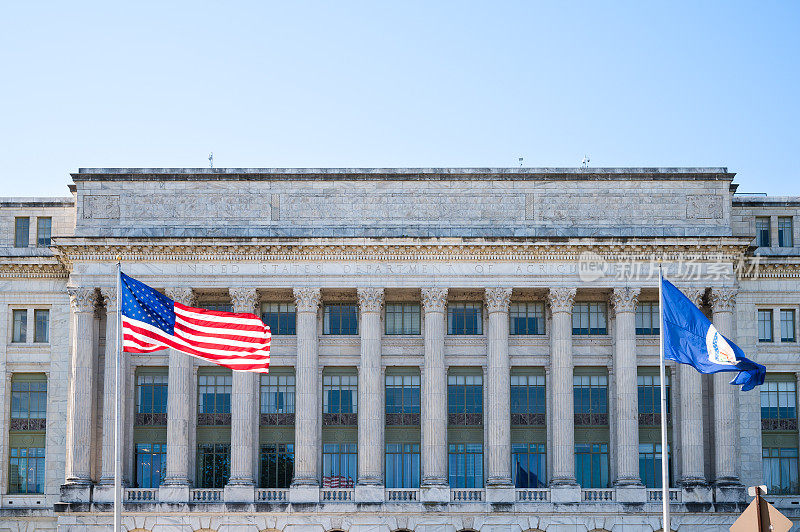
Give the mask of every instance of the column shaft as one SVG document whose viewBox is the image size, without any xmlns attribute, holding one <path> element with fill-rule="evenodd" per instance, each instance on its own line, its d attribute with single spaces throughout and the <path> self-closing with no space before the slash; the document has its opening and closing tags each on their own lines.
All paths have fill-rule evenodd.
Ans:
<svg viewBox="0 0 800 532">
<path fill-rule="evenodd" d="M 678 376 L 680 383 L 681 443 L 682 465 L 682 476 L 681 483 L 685 486 L 691 486 L 705 483 L 704 464 L 704 452 L 702 410 L 703 399 L 701 375 L 691 366 L 684 364 L 678 364 Z M 697 306 L 701 306 L 704 290 L 698 289 L 689 289 L 683 291 Z"/>
<path fill-rule="evenodd" d="M 550 290 L 549 297 L 552 318 L 551 335 L 551 367 L 552 383 L 548 383 L 553 391 L 552 425 L 553 441 L 553 472 L 551 478 L 551 485 L 575 485 L 574 450 L 574 401 L 573 394 L 572 309 L 576 292 L 575 288 L 555 288 Z"/>
<path fill-rule="evenodd" d="M 738 417 L 738 400 L 735 386 L 729 384 L 732 375 L 724 372 L 714 374 L 714 423 L 716 444 L 715 445 L 715 483 L 720 484 L 739 484 L 736 466 L 736 421 Z M 719 333 L 734 342 L 733 312 L 735 305 L 736 290 L 730 289 L 720 289 L 714 288 L 711 293 L 711 297 L 713 313 L 713 322 Z"/>
<path fill-rule="evenodd" d="M 117 334 L 117 304 L 115 288 L 101 288 L 101 294 L 105 303 L 106 313 L 106 318 L 103 413 L 101 484 L 113 484 L 115 468 L 114 456 L 115 434 L 114 430 L 116 397 L 116 354 L 117 344 L 119 340 Z M 122 407 L 120 413 L 120 425 L 124 431 L 128 424 L 126 420 L 126 411 L 128 373 L 124 353 L 121 353 L 121 381 Z M 123 483 L 127 482 L 125 467 L 123 467 Z M 123 453 L 125 447 L 121 443 Z M 124 457 L 120 457 L 125 463 Z"/>
<path fill-rule="evenodd" d="M 488 314 L 488 330 L 487 387 L 487 411 L 486 415 L 487 433 L 487 486 L 511 486 L 511 448 L 510 425 L 510 369 L 508 336 L 509 332 L 509 320 L 508 311 L 512 290 L 508 288 L 491 288 L 486 290 L 485 297 Z"/>
<path fill-rule="evenodd" d="M 641 485 L 639 470 L 638 403 L 635 322 L 635 309 L 638 301 L 639 289 L 622 288 L 614 290 L 612 297 L 616 317 L 615 326 L 615 347 L 614 366 L 616 394 L 616 429 L 617 485 Z"/>
<path fill-rule="evenodd" d="M 358 288 L 358 295 L 360 314 L 360 340 L 361 356 L 358 387 L 359 400 L 358 405 L 358 483 L 362 485 L 381 485 L 383 481 L 384 421 L 384 396 L 381 380 L 381 310 L 384 298 L 384 290 L 380 288 Z"/>
<path fill-rule="evenodd" d="M 428 486 L 444 486 L 448 485 L 447 472 L 447 377 L 444 355 L 445 315 L 447 296 L 447 288 L 422 288 L 422 299 L 424 310 L 424 372 L 422 386 L 421 416 L 422 432 L 422 484 Z"/>
</svg>

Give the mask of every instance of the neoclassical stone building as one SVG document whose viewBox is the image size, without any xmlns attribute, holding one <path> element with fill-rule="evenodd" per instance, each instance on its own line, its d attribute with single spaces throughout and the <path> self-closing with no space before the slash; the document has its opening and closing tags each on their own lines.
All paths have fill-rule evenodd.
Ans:
<svg viewBox="0 0 800 532">
<path fill-rule="evenodd" d="M 791 517 L 799 519 L 797 385 L 800 372 L 797 326 L 800 301 L 800 198 L 737 195 L 734 174 L 722 168 L 504 169 L 82 169 L 72 175 L 71 198 L 0 198 L 0 531 L 80 531 L 110 529 L 113 473 L 113 399 L 116 385 L 123 387 L 125 528 L 138 531 L 417 531 L 654 531 L 661 528 L 657 268 L 687 293 L 750 357 L 768 367 L 768 383 L 746 394 L 727 383 L 733 375 L 700 376 L 691 368 L 669 365 L 668 452 L 674 530 L 726 531 L 747 501 L 744 486 L 767 483 L 772 501 Z M 173 351 L 125 356 L 123 381 L 113 382 L 116 327 L 115 258 L 120 255 L 124 271 L 185 304 L 260 314 L 273 330 L 271 373 L 265 376 L 227 371 Z"/>
</svg>

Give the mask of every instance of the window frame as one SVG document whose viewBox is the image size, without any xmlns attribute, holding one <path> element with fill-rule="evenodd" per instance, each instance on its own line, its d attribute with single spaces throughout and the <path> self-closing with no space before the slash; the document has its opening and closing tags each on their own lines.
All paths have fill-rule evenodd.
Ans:
<svg viewBox="0 0 800 532">
<path fill-rule="evenodd" d="M 36 308 L 33 310 L 34 320 L 34 326 L 33 343 L 40 344 L 49 344 L 50 316 L 50 309 Z M 44 325 L 40 324 L 39 316 L 45 316 L 46 318 Z M 43 337 L 39 334 L 44 331 Z"/>
<path fill-rule="evenodd" d="M 403 442 L 387 442 L 385 445 L 384 460 L 386 489 L 396 489 L 400 488 L 417 489 L 420 487 L 421 477 L 421 461 L 420 442 L 407 443 Z M 394 474 L 400 471 L 400 479 Z"/>
<path fill-rule="evenodd" d="M 332 336 L 355 336 L 359 334 L 359 312 L 357 303 L 341 302 L 332 302 L 323 304 L 323 335 Z M 332 318 L 337 318 L 337 328 L 333 327 Z M 338 316 L 334 316 L 333 309 L 337 309 Z M 343 309 L 348 309 L 347 314 L 343 313 Z"/>
<path fill-rule="evenodd" d="M 27 335 L 28 309 L 12 308 L 11 322 L 11 344 L 23 344 L 27 343 Z M 19 321 L 19 328 L 17 317 L 22 317 Z"/>
<path fill-rule="evenodd" d="M 756 241 L 756 247 L 771 247 L 771 220 L 769 216 L 757 216 L 755 219 Z"/>
<path fill-rule="evenodd" d="M 296 304 L 292 302 L 267 301 L 261 303 L 260 312 L 260 316 L 264 324 L 269 326 L 272 335 L 287 336 L 296 336 Z M 272 327 L 273 323 L 277 323 L 277 327 Z"/>
<path fill-rule="evenodd" d="M 576 480 L 582 489 L 593 488 L 607 488 L 611 487 L 609 452 L 609 443 L 605 442 L 591 442 L 587 443 L 575 443 L 575 448 L 574 452 Z M 585 478 L 579 459 L 584 456 L 588 456 L 589 473 L 589 485 L 585 485 L 581 481 Z M 599 467 L 599 480 L 595 474 L 595 466 Z M 599 457 L 596 464 L 595 456 Z M 583 450 L 584 446 L 587 450 Z"/>
<path fill-rule="evenodd" d="M 789 216 L 779 216 L 777 220 L 778 228 L 778 246 L 784 248 L 789 248 L 794 247 L 793 238 L 793 217 Z"/>
<path fill-rule="evenodd" d="M 26 248 L 30 247 L 30 216 L 14 216 L 15 223 L 14 236 L 14 248 Z"/>
<path fill-rule="evenodd" d="M 36 247 L 50 247 L 52 239 L 52 217 L 46 216 L 37 217 L 37 230 Z M 47 222 L 46 229 L 46 236 L 42 235 L 43 231 L 42 222 Z"/>
<path fill-rule="evenodd" d="M 135 484 L 137 488 L 157 488 L 162 484 L 166 476 L 166 464 L 167 444 L 163 442 L 152 443 L 138 442 L 134 446 L 134 450 Z M 140 463 L 140 457 L 150 456 L 150 473 L 147 485 L 143 485 L 142 470 L 144 464 Z M 161 477 L 157 484 L 153 484 L 154 479 L 153 475 L 158 469 L 153 467 L 154 459 L 157 456 L 160 462 L 160 469 Z M 139 449 L 142 447 L 150 447 L 151 450 L 147 452 Z"/>
<path fill-rule="evenodd" d="M 353 489 L 357 480 L 358 470 L 358 454 L 357 443 L 341 442 L 328 442 L 322 444 L 322 457 L 321 480 L 323 489 Z"/>
<path fill-rule="evenodd" d="M 509 335 L 534 336 L 539 336 L 546 335 L 546 316 L 543 302 L 535 301 L 530 302 L 512 302 L 509 307 Z M 520 323 L 524 324 L 521 333 L 517 325 Z M 515 319 L 523 321 L 515 321 Z"/>
<path fill-rule="evenodd" d="M 388 336 L 402 335 L 415 336 L 421 335 L 421 323 L 422 319 L 421 304 L 414 302 L 387 302 L 385 305 L 385 313 L 384 318 L 385 322 L 384 333 Z M 399 315 L 399 332 L 397 328 L 398 317 Z"/>
<path fill-rule="evenodd" d="M 357 415 L 358 411 L 358 375 L 351 373 L 346 374 L 333 373 L 329 374 L 323 374 L 323 415 L 331 415 L 352 414 Z M 338 411 L 331 411 L 332 404 L 330 392 L 338 390 Z M 341 409 L 346 403 L 342 400 L 344 396 L 343 391 L 350 392 L 350 397 L 349 408 L 352 410 L 344 411 Z"/>
<path fill-rule="evenodd" d="M 295 457 L 294 442 L 263 442 L 259 444 L 259 488 L 265 488 L 282 489 L 289 488 L 294 476 Z M 274 458 L 273 465 L 275 471 L 268 471 L 270 458 Z M 274 473 L 274 478 L 268 478 Z"/>
<path fill-rule="evenodd" d="M 447 303 L 447 336 L 483 336 L 483 303 L 472 301 L 456 301 Z M 467 323 L 474 318 L 474 327 Z"/>
<path fill-rule="evenodd" d="M 655 336 L 660 334 L 660 324 L 659 303 L 651 301 L 640 301 L 636 307 L 636 322 L 635 326 L 636 330 L 635 334 L 638 336 Z"/>
<path fill-rule="evenodd" d="M 765 309 L 759 308 L 757 311 L 758 337 L 758 343 L 774 343 L 774 313 L 773 309 Z M 770 319 L 762 319 L 762 317 L 768 317 Z M 761 333 L 768 333 L 768 337 L 767 335 Z"/>
<path fill-rule="evenodd" d="M 196 477 L 199 488 L 219 489 L 224 488 L 230 478 L 231 445 L 228 443 L 199 443 L 197 446 L 197 472 Z M 204 467 L 204 461 L 209 454 L 212 458 L 212 463 L 211 482 L 206 482 L 210 479 L 205 476 Z"/>
<path fill-rule="evenodd" d="M 296 377 L 294 373 L 282 372 L 275 373 L 271 372 L 268 374 L 262 374 L 259 383 L 259 414 L 295 414 L 296 402 Z M 271 393 L 274 397 L 274 401 L 269 401 Z M 277 382 L 271 382 L 274 378 Z M 282 400 L 278 399 L 282 396 Z"/>
<path fill-rule="evenodd" d="M 764 481 L 770 494 L 781 495 L 795 495 L 800 493 L 800 481 L 798 473 L 798 447 L 773 446 L 762 446 L 762 472 Z M 770 482 L 773 472 L 777 472 L 779 478 L 777 484 Z M 785 483 L 789 485 L 784 487 L 784 473 L 788 473 L 791 478 Z M 784 460 L 788 462 L 788 467 L 783 465 Z M 786 455 L 782 454 L 786 451 Z"/>
<path fill-rule="evenodd" d="M 483 443 L 473 442 L 456 442 L 454 443 L 448 443 L 448 478 L 450 487 L 458 489 L 484 489 L 485 475 L 484 452 Z M 475 472 L 470 479 L 468 475 L 470 467 L 470 462 L 472 462 L 472 470 Z M 478 465 L 480 469 L 478 472 Z"/>
<path fill-rule="evenodd" d="M 546 443 L 536 442 L 530 442 L 526 443 L 512 443 L 511 448 L 511 463 L 512 483 L 516 489 L 535 488 L 543 488 L 547 487 L 547 462 Z M 526 471 L 528 477 L 524 483 L 520 482 L 518 474 L 520 466 L 519 458 L 525 455 L 525 461 L 528 466 Z M 531 474 L 536 480 L 538 485 L 532 486 L 530 485 Z M 532 462 L 536 464 L 535 472 L 531 466 Z"/>
<path fill-rule="evenodd" d="M 795 309 L 786 309 L 784 308 L 779 310 L 781 326 L 781 343 L 795 343 L 797 340 L 797 326 L 796 317 L 797 313 Z M 785 319 L 785 316 L 790 316 L 790 319 Z M 791 327 L 791 331 L 789 329 L 788 323 Z M 791 335 L 788 334 L 790 331 Z"/>
<path fill-rule="evenodd" d="M 574 303 L 572 315 L 572 336 L 599 336 L 608 335 L 608 306 L 606 302 L 602 301 L 583 301 Z M 597 320 L 596 325 L 600 325 L 599 320 L 602 316 L 602 327 L 592 327 L 593 320 Z M 576 319 L 579 321 L 576 328 Z M 584 316 L 586 325 L 584 328 Z M 586 311 L 582 312 L 585 307 Z"/>
<path fill-rule="evenodd" d="M 9 446 L 8 477 L 8 495 L 40 494 L 44 494 L 45 483 L 47 475 L 46 464 L 46 450 L 45 446 L 33 445 L 12 445 Z M 36 482 L 33 489 L 28 489 L 31 485 L 27 473 L 31 471 L 30 460 L 36 461 L 33 470 L 35 473 Z M 17 482 L 13 483 L 14 477 L 12 464 L 17 463 Z M 19 474 L 19 470 L 24 470 L 26 472 L 24 486 L 23 490 L 22 478 Z M 25 465 L 24 468 L 19 464 L 24 460 Z M 30 451 L 36 451 L 32 457 Z M 21 451 L 26 451 L 23 457 Z"/>
</svg>

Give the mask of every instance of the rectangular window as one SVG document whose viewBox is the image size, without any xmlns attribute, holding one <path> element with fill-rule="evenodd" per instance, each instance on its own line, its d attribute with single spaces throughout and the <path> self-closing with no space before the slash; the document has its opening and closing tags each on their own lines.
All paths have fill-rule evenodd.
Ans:
<svg viewBox="0 0 800 532">
<path fill-rule="evenodd" d="M 762 420 L 796 419 L 797 416 L 796 409 L 797 400 L 796 395 L 796 382 L 793 380 L 777 381 L 773 380 L 767 380 L 760 388 L 761 410 L 761 416 Z"/>
<path fill-rule="evenodd" d="M 37 217 L 37 247 L 49 247 L 51 244 L 51 238 L 52 218 L 48 217 Z"/>
<path fill-rule="evenodd" d="M 296 335 L 296 307 L 294 303 L 263 303 L 261 309 L 261 316 L 263 323 L 270 327 L 270 330 L 273 335 Z"/>
<path fill-rule="evenodd" d="M 357 413 L 357 383 L 358 377 L 355 375 L 325 375 L 323 378 L 323 414 L 353 414 Z"/>
<path fill-rule="evenodd" d="M 511 414 L 545 414 L 545 399 L 546 395 L 544 375 L 512 375 L 510 379 L 511 383 Z"/>
<path fill-rule="evenodd" d="M 166 468 L 166 443 L 140 443 L 136 445 L 135 457 L 136 465 L 136 486 L 140 488 L 157 488 L 164 480 Z"/>
<path fill-rule="evenodd" d="M 448 378 L 448 414 L 482 414 L 482 375 L 450 375 Z"/>
<path fill-rule="evenodd" d="M 385 320 L 386 322 L 385 331 L 387 335 L 420 335 L 420 305 L 417 303 L 387 303 Z"/>
<path fill-rule="evenodd" d="M 15 220 L 15 234 L 14 247 L 19 248 L 26 248 L 29 244 L 29 217 L 17 217 Z"/>
<path fill-rule="evenodd" d="M 44 430 L 44 423 L 38 423 L 41 427 L 33 426 L 29 423 L 15 423 L 16 420 L 45 420 L 47 408 L 47 382 L 45 377 L 32 376 L 18 379 L 15 375 L 12 380 L 11 399 L 11 409 L 12 429 L 32 430 Z"/>
<path fill-rule="evenodd" d="M 511 303 L 509 311 L 509 317 L 510 321 L 509 326 L 511 335 L 541 335 L 545 334 L 544 303 L 530 302 L 532 303 Z"/>
<path fill-rule="evenodd" d="M 388 375 L 385 377 L 386 409 L 386 414 L 420 414 L 420 377 L 417 375 Z"/>
<path fill-rule="evenodd" d="M 199 488 L 223 488 L 227 483 L 230 476 L 230 445 L 217 443 L 215 444 L 204 444 L 198 445 L 197 458 L 197 479 Z"/>
<path fill-rule="evenodd" d="M 772 309 L 758 309 L 758 320 L 759 342 L 773 342 L 773 313 Z"/>
<path fill-rule="evenodd" d="M 415 443 L 411 444 L 394 443 L 390 444 L 386 444 L 385 465 L 386 477 L 386 488 L 419 488 L 420 482 L 420 445 Z"/>
<path fill-rule="evenodd" d="M 592 303 L 574 303 L 572 320 L 573 322 L 573 335 L 603 335 L 607 334 L 606 316 L 606 304 L 602 302 Z"/>
<path fill-rule="evenodd" d="M 282 443 L 260 445 L 260 488 L 288 488 L 293 478 L 294 462 L 294 445 L 290 443 L 286 444 Z"/>
<path fill-rule="evenodd" d="M 608 414 L 607 375 L 574 375 L 573 380 L 574 408 L 575 414 Z"/>
<path fill-rule="evenodd" d="M 448 303 L 448 335 L 482 335 L 482 303 L 456 302 Z"/>
<path fill-rule="evenodd" d="M 512 444 L 512 482 L 516 488 L 540 488 L 547 487 L 546 466 L 546 459 L 545 444 L 539 443 L 534 443 L 526 444 Z"/>
<path fill-rule="evenodd" d="M 757 247 L 771 247 L 770 217 L 756 217 L 755 221 L 756 233 L 756 243 Z"/>
<path fill-rule="evenodd" d="M 327 335 L 358 335 L 358 316 L 357 305 L 353 304 L 337 303 L 330 303 L 324 305 L 324 312 L 323 333 Z"/>
<path fill-rule="evenodd" d="M 327 443 L 323 445 L 323 476 L 322 478 L 323 488 L 344 489 L 351 489 L 355 486 L 357 466 L 357 445 L 349 443 Z"/>
<path fill-rule="evenodd" d="M 457 444 L 449 444 L 449 461 L 448 465 L 449 477 L 449 484 L 451 488 L 483 488 L 483 457 L 482 444 L 478 443 L 459 443 Z"/>
<path fill-rule="evenodd" d="M 661 410 L 660 393 L 660 375 L 637 375 L 638 407 L 641 421 L 642 415 L 656 414 L 660 414 Z M 666 375 L 665 381 L 666 387 L 665 391 L 666 399 L 667 413 L 670 413 L 670 395 L 671 391 L 670 382 L 670 376 Z M 660 424 L 660 418 L 658 418 L 647 424 Z"/>
<path fill-rule="evenodd" d="M 137 376 L 137 391 L 136 395 L 137 401 L 137 414 L 167 414 L 168 385 L 168 379 L 167 375 L 156 375 L 146 374 Z"/>
<path fill-rule="evenodd" d="M 783 309 L 780 311 L 781 317 L 781 342 L 795 342 L 796 338 L 795 325 L 796 325 L 795 314 L 796 314 L 794 309 Z"/>
<path fill-rule="evenodd" d="M 221 303 L 208 302 L 200 304 L 200 308 L 208 310 L 216 311 L 221 312 L 233 312 L 233 305 L 229 303 Z"/>
<path fill-rule="evenodd" d="M 27 340 L 27 310 L 23 309 L 16 309 L 12 311 L 12 343 L 25 343 Z"/>
<path fill-rule="evenodd" d="M 291 414 L 295 412 L 295 375 L 288 375 L 269 374 L 261 376 L 260 395 L 260 412 L 263 414 Z"/>
<path fill-rule="evenodd" d="M 794 447 L 784 448 L 776 448 L 764 447 L 762 450 L 762 462 L 764 481 L 769 494 L 778 495 L 783 495 L 796 494 L 800 493 L 800 487 L 798 484 L 798 449 Z"/>
<path fill-rule="evenodd" d="M 793 247 L 793 225 L 791 217 L 778 217 L 778 238 L 780 247 Z"/>
<path fill-rule="evenodd" d="M 662 446 L 658 443 L 639 443 L 639 467 L 641 482 L 648 488 L 662 488 Z M 671 463 L 668 470 L 672 471 Z M 670 459 L 668 450 L 668 460 Z"/>
<path fill-rule="evenodd" d="M 43 494 L 45 470 L 45 449 L 42 447 L 11 447 L 9 457 L 9 494 Z"/>
<path fill-rule="evenodd" d="M 198 375 L 198 406 L 200 414 L 231 414 L 232 375 Z"/>
<path fill-rule="evenodd" d="M 43 309 L 34 309 L 34 343 L 49 343 L 49 310 Z"/>
<path fill-rule="evenodd" d="M 583 488 L 606 488 L 610 487 L 609 480 L 609 467 L 608 444 L 604 443 L 575 444 L 575 469 L 578 484 Z"/>
<path fill-rule="evenodd" d="M 660 324 L 659 307 L 658 303 L 648 302 L 640 302 L 637 306 L 636 310 L 635 325 L 637 335 L 660 335 Z"/>
</svg>

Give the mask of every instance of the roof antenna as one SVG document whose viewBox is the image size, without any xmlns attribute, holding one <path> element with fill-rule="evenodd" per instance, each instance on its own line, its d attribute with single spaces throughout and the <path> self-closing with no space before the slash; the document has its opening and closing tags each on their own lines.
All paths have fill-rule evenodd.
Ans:
<svg viewBox="0 0 800 532">
<path fill-rule="evenodd" d="M 590 161 L 590 157 L 589 159 L 588 155 L 584 155 L 584 157 L 581 162 L 582 167 L 583 169 L 587 169 Z"/>
<path fill-rule="evenodd" d="M 521 157 L 518 157 L 519 166 L 522 167 L 523 165 L 523 163 L 524 157 L 520 156 Z"/>
<path fill-rule="evenodd" d="M 208 157 L 209 162 L 209 166 L 212 170 L 214 168 L 213 163 L 213 159 L 214 155 L 213 152 L 211 152 Z"/>
</svg>

